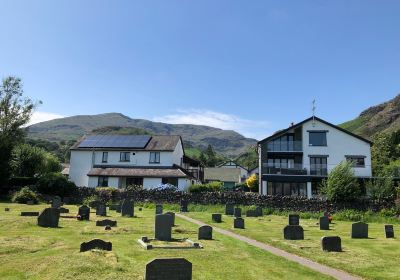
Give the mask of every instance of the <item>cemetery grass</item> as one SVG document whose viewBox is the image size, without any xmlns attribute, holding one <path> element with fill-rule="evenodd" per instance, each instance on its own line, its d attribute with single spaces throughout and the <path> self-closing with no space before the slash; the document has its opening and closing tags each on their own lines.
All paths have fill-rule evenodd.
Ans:
<svg viewBox="0 0 400 280">
<path fill-rule="evenodd" d="M 283 240 L 283 229 L 288 223 L 288 217 L 273 215 L 269 215 L 255 218 L 242 216 L 245 220 L 245 229 L 233 229 L 233 217 L 224 215 L 222 216 L 223 223 L 216 223 L 211 220 L 211 212 L 188 212 L 186 215 L 204 222 L 213 226 L 229 230 L 239 234 L 273 246 L 335 268 L 340 269 L 367 279 L 399 279 L 400 269 L 398 262 L 400 255 L 400 241 L 398 238 L 392 239 L 385 239 L 384 223 L 369 223 L 369 239 L 351 239 L 350 236 L 352 222 L 344 221 L 334 221 L 330 226 L 330 230 L 324 231 L 319 229 L 318 220 L 314 218 L 304 219 L 300 219 L 300 225 L 303 227 L 305 240 Z M 320 240 L 322 236 L 340 236 L 342 240 L 342 246 L 343 252 L 322 252 Z M 397 224 L 394 225 L 395 237 L 400 233 L 400 226 Z"/>
<path fill-rule="evenodd" d="M 135 207 L 135 218 L 122 217 L 114 211 L 107 211 L 108 219 L 117 220 L 118 226 L 109 231 L 105 231 L 103 227 L 95 227 L 95 220 L 100 220 L 106 217 L 96 217 L 92 210 L 90 221 L 77 221 L 76 219 L 60 218 L 59 228 L 43 228 L 36 225 L 37 217 L 20 217 L 20 211 L 39 211 L 48 206 L 42 204 L 32 206 L 8 203 L 0 203 L 1 210 L 0 221 L 0 279 L 143 279 L 146 263 L 155 258 L 182 257 L 193 263 L 193 279 L 332 279 L 314 271 L 239 241 L 214 232 L 213 240 L 200 240 L 205 249 L 157 249 L 146 251 L 136 241 L 142 236 L 154 237 L 154 209 L 145 209 L 141 212 Z M 173 229 L 173 238 L 188 238 L 197 242 L 197 226 L 191 223 L 176 217 L 176 225 Z M 79 252 L 80 243 L 94 239 L 99 238 L 113 243 L 112 252 L 96 250 L 82 253 Z M 79 207 L 70 205 L 65 205 L 71 212 L 60 216 L 75 216 Z M 4 207 L 9 207 L 12 211 L 4 212 Z"/>
</svg>

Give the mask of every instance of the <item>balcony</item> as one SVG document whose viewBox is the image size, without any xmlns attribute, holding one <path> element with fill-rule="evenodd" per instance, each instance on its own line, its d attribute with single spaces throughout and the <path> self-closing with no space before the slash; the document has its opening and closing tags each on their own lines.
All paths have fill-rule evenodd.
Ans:
<svg viewBox="0 0 400 280">
<path fill-rule="evenodd" d="M 295 165 L 290 167 L 286 166 L 268 166 L 267 164 L 267 174 L 273 174 L 292 175 L 307 175 L 308 173 L 306 168 L 303 168 L 302 164 L 293 164 Z"/>
<path fill-rule="evenodd" d="M 267 147 L 267 151 L 270 152 L 301 152 L 302 150 L 302 141 L 272 141 L 268 143 Z"/>
</svg>

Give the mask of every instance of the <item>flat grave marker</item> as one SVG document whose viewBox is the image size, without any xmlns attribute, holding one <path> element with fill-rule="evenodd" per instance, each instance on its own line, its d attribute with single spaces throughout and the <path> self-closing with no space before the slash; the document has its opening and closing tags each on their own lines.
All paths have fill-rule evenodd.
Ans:
<svg viewBox="0 0 400 280">
<path fill-rule="evenodd" d="M 109 251 L 112 251 L 112 244 L 111 242 L 107 242 L 100 239 L 93 239 L 92 241 L 86 242 L 81 243 L 80 248 L 80 252 L 83 252 L 88 251 L 93 249 L 97 249 Z"/>
<path fill-rule="evenodd" d="M 117 226 L 117 221 L 112 220 L 108 219 L 103 219 L 105 220 L 100 220 L 96 221 L 96 226 L 108 226 L 113 227 Z"/>
<path fill-rule="evenodd" d="M 21 212 L 21 216 L 39 216 L 39 212 L 31 212 L 23 211 L 25 212 Z"/>
</svg>

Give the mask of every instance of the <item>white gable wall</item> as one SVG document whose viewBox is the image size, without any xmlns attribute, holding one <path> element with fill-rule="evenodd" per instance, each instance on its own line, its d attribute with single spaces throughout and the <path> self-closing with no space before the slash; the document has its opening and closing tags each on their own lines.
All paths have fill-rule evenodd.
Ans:
<svg viewBox="0 0 400 280">
<path fill-rule="evenodd" d="M 77 151 L 73 150 L 71 151 L 70 162 L 70 168 L 69 179 L 73 182 L 78 186 L 88 186 L 88 177 L 87 175 L 90 170 L 92 166 L 92 151 Z M 96 184 L 97 186 L 97 181 Z"/>
</svg>

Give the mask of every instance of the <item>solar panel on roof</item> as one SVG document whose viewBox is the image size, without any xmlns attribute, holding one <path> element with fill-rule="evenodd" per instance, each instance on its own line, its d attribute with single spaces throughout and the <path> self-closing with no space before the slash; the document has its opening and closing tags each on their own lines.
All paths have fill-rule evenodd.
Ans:
<svg viewBox="0 0 400 280">
<path fill-rule="evenodd" d="M 145 148 L 145 147 L 151 138 L 151 136 L 147 135 L 88 135 L 78 146 L 78 148 Z"/>
</svg>

